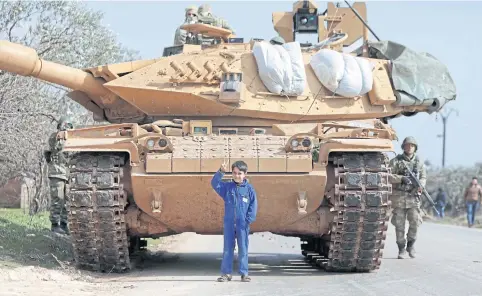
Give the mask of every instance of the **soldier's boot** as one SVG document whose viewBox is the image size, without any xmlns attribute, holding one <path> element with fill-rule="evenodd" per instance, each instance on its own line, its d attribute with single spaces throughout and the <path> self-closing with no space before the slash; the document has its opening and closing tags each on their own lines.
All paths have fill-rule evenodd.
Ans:
<svg viewBox="0 0 482 296">
<path fill-rule="evenodd" d="M 60 225 L 56 223 L 52 223 L 51 230 L 52 232 L 60 234 L 65 234 L 65 231 L 59 226 Z"/>
<path fill-rule="evenodd" d="M 408 250 L 409 255 L 411 258 L 415 258 L 416 257 L 415 250 L 413 246 L 415 242 L 414 240 L 410 240 L 412 241 L 407 241 L 407 252 Z"/>
<path fill-rule="evenodd" d="M 403 244 L 398 244 L 399 251 L 398 255 L 398 259 L 404 259 L 406 254 L 405 247 L 405 245 Z"/>
<path fill-rule="evenodd" d="M 64 222 L 61 222 L 60 225 L 61 229 L 63 230 L 65 234 L 70 235 L 70 230 L 69 232 L 68 224 Z"/>
</svg>

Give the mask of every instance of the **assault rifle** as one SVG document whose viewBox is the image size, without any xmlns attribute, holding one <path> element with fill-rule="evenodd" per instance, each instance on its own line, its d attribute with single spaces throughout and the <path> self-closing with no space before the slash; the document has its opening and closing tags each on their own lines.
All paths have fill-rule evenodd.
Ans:
<svg viewBox="0 0 482 296">
<path fill-rule="evenodd" d="M 411 180 L 415 181 L 416 185 L 418 185 L 419 188 L 422 188 L 422 192 L 426 197 L 429 201 L 437 214 L 438 216 L 439 214 L 439 213 L 435 206 L 435 204 L 433 200 L 430 196 L 429 194 L 424 187 L 425 186 L 422 186 L 419 180 L 409 168 L 405 162 L 403 161 L 402 161 L 408 173 L 410 174 Z"/>
</svg>

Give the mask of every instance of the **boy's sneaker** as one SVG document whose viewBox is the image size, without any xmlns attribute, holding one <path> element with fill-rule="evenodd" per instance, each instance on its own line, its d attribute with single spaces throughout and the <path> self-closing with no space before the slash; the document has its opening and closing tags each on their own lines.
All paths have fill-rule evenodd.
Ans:
<svg viewBox="0 0 482 296">
<path fill-rule="evenodd" d="M 226 274 L 221 276 L 217 279 L 218 282 L 222 282 L 231 281 L 232 277 L 232 275 Z"/>
<path fill-rule="evenodd" d="M 244 282 L 250 282 L 251 280 L 251 278 L 247 275 L 242 275 L 241 277 L 241 281 Z"/>
</svg>

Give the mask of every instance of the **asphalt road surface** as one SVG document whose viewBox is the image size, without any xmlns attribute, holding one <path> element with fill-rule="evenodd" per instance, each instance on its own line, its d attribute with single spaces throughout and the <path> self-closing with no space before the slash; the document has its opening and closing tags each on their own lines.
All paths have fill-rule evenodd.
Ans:
<svg viewBox="0 0 482 296">
<path fill-rule="evenodd" d="M 162 251 L 154 250 L 136 261 L 135 268 L 128 274 L 104 274 L 81 272 L 72 269 L 60 270 L 52 270 L 31 266 L 26 266 L 13 269 L 0 269 L 0 296 L 34 295 L 39 296 L 48 296 L 55 295 L 61 291 L 62 296 L 89 296 L 101 295 L 105 296 L 204 295 L 244 295 L 248 296 L 281 295 L 299 296 L 304 295 L 399 295 L 407 296 L 424 295 L 482 295 L 482 230 L 451 226 L 423 223 L 416 246 L 418 255 L 416 259 L 396 259 L 398 251 L 395 242 L 394 228 L 390 225 L 381 266 L 377 272 L 359 274 L 349 273 L 328 273 L 312 267 L 305 263 L 300 252 L 299 239 L 282 237 L 266 233 L 257 234 L 250 236 L 250 273 L 253 282 L 248 283 L 240 282 L 240 277 L 236 273 L 232 282 L 220 283 L 215 281 L 219 275 L 222 246 L 222 236 L 204 236 L 188 233 L 165 239 L 160 247 Z"/>
<path fill-rule="evenodd" d="M 222 245 L 222 236 L 203 236 L 187 233 L 178 236 L 168 252 L 156 254 L 137 264 L 138 268 L 129 274 L 121 275 L 106 275 L 95 280 L 119 289 L 116 295 L 206 295 L 251 295 L 255 296 L 268 295 L 288 295 L 292 296 L 333 294 L 338 295 L 458 295 L 482 295 L 482 230 L 460 227 L 426 223 L 422 225 L 416 245 L 417 259 L 397 259 L 398 250 L 395 243 L 394 228 L 390 225 L 381 267 L 377 272 L 358 274 L 348 273 L 329 273 L 316 269 L 305 263 L 300 252 L 299 239 L 277 236 L 267 233 L 250 235 L 250 274 L 253 282 L 247 283 L 241 282 L 236 269 L 233 281 L 219 284 L 215 281 L 219 274 Z"/>
</svg>

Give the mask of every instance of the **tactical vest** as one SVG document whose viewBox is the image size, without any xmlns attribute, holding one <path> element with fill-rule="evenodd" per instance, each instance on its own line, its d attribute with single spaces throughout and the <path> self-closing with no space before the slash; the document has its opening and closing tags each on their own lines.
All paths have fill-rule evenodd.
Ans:
<svg viewBox="0 0 482 296">
<path fill-rule="evenodd" d="M 216 22 L 217 23 L 215 18 L 211 16 L 198 16 L 198 22 L 204 24 L 213 25 L 211 26 L 216 26 Z"/>
<path fill-rule="evenodd" d="M 64 145 L 55 138 L 57 133 L 53 133 L 49 139 L 49 143 L 50 159 L 48 159 L 48 167 L 49 175 L 48 173 L 49 178 L 57 178 L 65 180 L 68 180 L 68 163 L 69 159 L 68 157 L 68 153 L 62 151 Z"/>
<path fill-rule="evenodd" d="M 405 167 L 401 162 L 405 162 L 416 178 L 418 179 L 420 174 L 419 169 L 419 160 L 418 155 L 415 155 L 413 159 L 411 161 L 407 161 L 404 156 L 405 155 L 401 154 L 397 156 L 397 165 L 396 163 L 397 170 L 396 174 L 402 175 L 406 176 L 410 178 L 410 174 Z M 400 184 L 396 184 L 395 189 L 398 190 L 408 192 L 413 192 L 417 191 L 417 185 L 412 183 L 411 185 Z"/>
<path fill-rule="evenodd" d="M 198 22 L 200 23 L 222 28 L 222 20 L 217 19 L 217 18 L 210 15 L 206 16 L 203 16 L 199 15 L 198 18 Z M 218 41 L 215 37 L 210 37 L 203 35 L 202 34 L 202 39 L 201 43 L 204 44 L 214 44 L 219 43 L 219 39 Z"/>
</svg>

